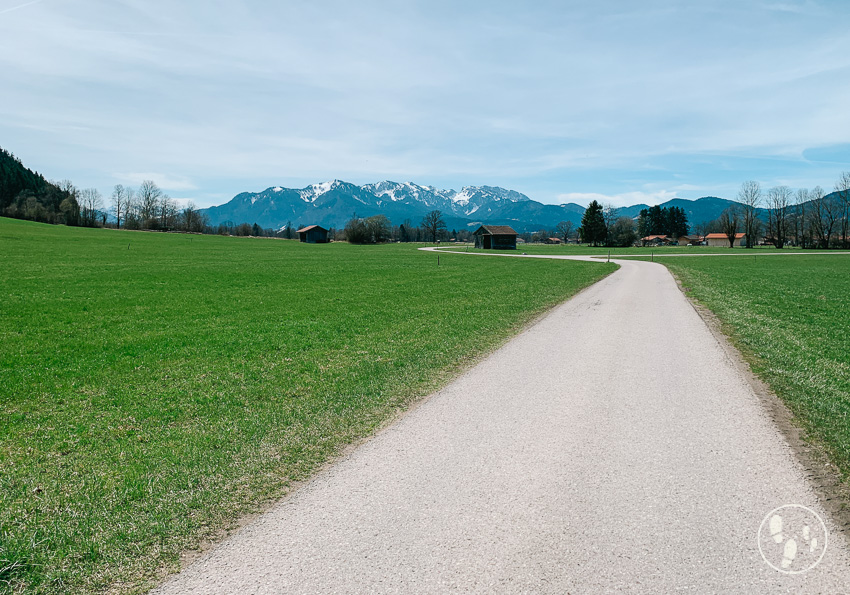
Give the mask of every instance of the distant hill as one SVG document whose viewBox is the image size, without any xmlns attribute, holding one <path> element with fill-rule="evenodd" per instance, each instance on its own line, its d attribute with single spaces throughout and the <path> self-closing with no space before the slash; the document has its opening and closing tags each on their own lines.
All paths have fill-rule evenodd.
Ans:
<svg viewBox="0 0 850 595">
<path fill-rule="evenodd" d="M 294 225 L 311 224 L 340 228 L 355 215 L 362 217 L 383 214 L 397 225 L 409 220 L 416 226 L 428 211 L 440 209 L 449 229 L 471 229 L 483 223 L 510 225 L 520 232 L 553 229 L 560 221 L 570 221 L 578 227 L 586 207 L 573 203 L 554 205 L 540 203 L 519 192 L 491 186 L 465 187 L 460 191 L 439 189 L 429 186 L 388 181 L 358 186 L 338 179 L 300 189 L 273 187 L 257 193 L 240 193 L 227 203 L 204 210 L 213 226 L 229 221 L 235 223 L 255 223 L 265 228 L 280 228 L 290 222 Z M 691 225 L 717 218 L 733 201 L 715 197 L 705 197 L 694 201 L 678 198 L 665 202 L 661 206 L 676 206 L 684 209 Z M 636 218 L 645 205 L 636 205 L 619 209 L 621 215 Z"/>
<path fill-rule="evenodd" d="M 731 205 L 738 205 L 739 203 L 731 200 L 715 197 L 705 197 L 694 200 L 675 198 L 658 205 L 663 208 L 668 207 L 677 207 L 683 209 L 687 215 L 688 221 L 691 226 L 697 224 L 714 220 L 718 218 L 721 213 Z M 621 216 L 627 216 L 633 218 L 637 218 L 641 210 L 649 208 L 648 205 L 641 204 L 619 209 L 618 212 Z"/>
</svg>

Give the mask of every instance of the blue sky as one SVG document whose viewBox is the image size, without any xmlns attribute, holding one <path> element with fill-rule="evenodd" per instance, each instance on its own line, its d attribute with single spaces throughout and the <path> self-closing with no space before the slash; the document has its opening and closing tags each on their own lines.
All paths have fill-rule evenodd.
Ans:
<svg viewBox="0 0 850 595">
<path fill-rule="evenodd" d="M 52 180 L 65 178 L 108 195 L 115 183 L 134 185 L 152 177 L 174 198 L 191 199 L 201 207 L 224 203 L 240 191 L 258 191 L 274 185 L 297 187 L 337 178 L 361 184 L 387 179 L 458 189 L 466 185 L 497 185 L 517 190 L 543 203 L 587 202 L 594 197 L 618 205 L 714 195 L 733 198 L 743 180 L 756 179 L 764 186 L 830 187 L 850 165 L 850 2 L 805 0 L 532 2 L 474 1 L 375 2 L 172 0 L 0 0 L 0 145 Z"/>
</svg>

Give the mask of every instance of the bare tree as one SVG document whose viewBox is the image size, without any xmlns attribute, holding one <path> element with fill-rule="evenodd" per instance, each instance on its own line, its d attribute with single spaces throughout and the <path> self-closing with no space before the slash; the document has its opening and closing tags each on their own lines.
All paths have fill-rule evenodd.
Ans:
<svg viewBox="0 0 850 595">
<path fill-rule="evenodd" d="M 726 236 L 730 245 L 730 249 L 734 247 L 737 232 L 740 222 L 738 207 L 731 206 L 722 212 L 718 220 L 721 228 L 721 232 Z"/>
<path fill-rule="evenodd" d="M 178 204 L 166 194 L 162 194 L 158 205 L 158 209 L 159 228 L 163 230 L 167 230 L 176 226 L 176 221 L 178 213 Z"/>
<path fill-rule="evenodd" d="M 809 191 L 806 189 L 798 189 L 795 198 L 796 207 L 794 220 L 795 232 L 795 236 L 797 245 L 806 248 L 812 242 L 808 241 L 806 233 L 809 228 L 808 213 L 807 206 L 810 200 Z"/>
<path fill-rule="evenodd" d="M 738 200 L 743 206 L 743 220 L 744 232 L 746 236 L 746 246 L 749 248 L 753 247 L 757 241 L 757 236 L 759 232 L 759 221 L 757 217 L 757 210 L 761 202 L 762 194 L 760 184 L 756 181 L 751 180 L 743 183 L 741 189 L 738 194 Z"/>
<path fill-rule="evenodd" d="M 702 222 L 695 224 L 693 228 L 693 232 L 701 238 L 703 238 L 709 233 L 713 232 L 712 223 L 714 222 L 708 221 L 702 221 Z"/>
<path fill-rule="evenodd" d="M 60 189 L 63 192 L 72 196 L 75 200 L 79 200 L 79 191 L 71 181 L 67 179 L 62 180 L 55 183 Z"/>
<path fill-rule="evenodd" d="M 767 194 L 768 218 L 768 235 L 772 238 L 775 248 L 782 249 L 787 241 L 789 231 L 790 219 L 790 211 L 792 192 L 787 186 L 778 186 L 770 189 Z"/>
<path fill-rule="evenodd" d="M 811 225 L 814 237 L 816 237 L 818 246 L 822 248 L 829 248 L 835 227 L 840 215 L 840 206 L 837 200 L 830 196 L 825 195 L 823 189 L 818 186 L 812 190 L 810 195 L 811 203 Z"/>
<path fill-rule="evenodd" d="M 125 229 L 140 229 L 141 227 L 140 204 L 137 198 L 135 191 L 132 187 L 124 187 L 127 193 L 126 204 L 124 211 L 124 225 Z"/>
<path fill-rule="evenodd" d="M 103 203 L 102 196 L 99 191 L 93 188 L 88 188 L 80 191 L 78 201 L 80 208 L 81 221 L 84 226 L 95 226 L 100 212 L 103 208 Z"/>
<path fill-rule="evenodd" d="M 436 243 L 438 234 L 447 228 L 442 216 L 441 210 L 433 210 L 424 216 L 421 223 L 422 226 L 430 237 L 432 243 Z"/>
<path fill-rule="evenodd" d="M 116 184 L 111 197 L 112 203 L 112 210 L 116 217 L 117 224 L 117 228 L 121 227 L 122 216 L 125 216 L 128 208 L 129 196 L 129 189 L 120 184 Z"/>
<path fill-rule="evenodd" d="M 181 214 L 181 226 L 185 231 L 192 232 L 202 232 L 208 224 L 208 216 L 199 212 L 196 206 L 193 202 L 189 202 L 183 210 Z"/>
<path fill-rule="evenodd" d="M 160 203 L 163 193 L 154 181 L 150 180 L 144 180 L 140 186 L 137 193 L 139 216 L 142 226 L 149 227 L 156 224 Z"/>
<path fill-rule="evenodd" d="M 614 225 L 618 218 L 619 210 L 611 204 L 607 203 L 602 206 L 602 215 L 604 223 L 606 235 L 605 238 L 605 244 L 610 246 L 613 242 Z"/>
<path fill-rule="evenodd" d="M 557 224 L 556 228 L 556 232 L 559 236 L 563 238 L 563 242 L 566 244 L 571 236 L 573 228 L 573 221 L 562 221 Z"/>
</svg>

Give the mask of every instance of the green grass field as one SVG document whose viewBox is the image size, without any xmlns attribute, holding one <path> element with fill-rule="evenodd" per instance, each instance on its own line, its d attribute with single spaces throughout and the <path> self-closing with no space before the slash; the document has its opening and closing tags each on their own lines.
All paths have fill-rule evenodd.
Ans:
<svg viewBox="0 0 850 595">
<path fill-rule="evenodd" d="M 752 368 L 788 405 L 806 432 L 809 440 L 822 446 L 847 479 L 850 478 L 850 255 L 822 255 L 775 256 L 760 258 L 669 258 L 661 260 L 678 278 L 691 296 L 714 312 L 733 341 L 751 363 Z"/>
<path fill-rule="evenodd" d="M 538 314 L 614 270 L 615 265 L 459 257 L 420 252 L 409 246 L 306 245 L 280 240 L 75 229 L 0 219 L 2 313 L 0 328 L 0 591 L 35 593 L 126 592 L 142 591 L 179 564 L 179 555 L 285 492 L 291 482 L 304 478 L 345 445 L 373 431 L 413 399 L 426 394 L 509 337 Z"/>
</svg>

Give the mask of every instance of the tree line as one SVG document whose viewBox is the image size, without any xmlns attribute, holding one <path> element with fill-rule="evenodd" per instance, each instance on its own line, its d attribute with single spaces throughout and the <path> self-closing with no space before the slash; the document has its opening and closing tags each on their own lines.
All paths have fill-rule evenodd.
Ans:
<svg viewBox="0 0 850 595">
<path fill-rule="evenodd" d="M 609 204 L 604 206 L 594 199 L 586 210 L 582 218 L 581 224 L 577 231 L 581 242 L 590 244 L 594 246 L 625 247 L 634 245 L 639 238 L 638 229 L 643 227 L 642 232 L 651 229 L 678 231 L 668 227 L 671 220 L 675 220 L 686 233 L 680 235 L 686 235 L 688 229 L 687 218 L 684 211 L 675 207 L 661 209 L 652 206 L 652 220 L 647 209 L 641 211 L 637 224 L 633 218 L 619 215 L 618 209 Z M 670 216 L 675 209 L 675 217 Z"/>
<path fill-rule="evenodd" d="M 429 242 L 434 243 L 451 239 L 462 242 L 472 240 L 472 233 L 467 230 L 448 230 L 442 212 L 438 210 L 432 210 L 424 215 L 419 224 L 415 225 L 411 219 L 407 219 L 399 225 L 394 225 L 385 215 L 379 215 L 363 218 L 353 215 L 341 232 L 335 238 L 358 244 L 372 244 L 386 242 Z"/>
<path fill-rule="evenodd" d="M 759 242 L 772 245 L 780 249 L 787 245 L 819 249 L 839 248 L 850 249 L 850 172 L 843 172 L 834 185 L 834 191 L 828 194 L 819 185 L 810 190 L 804 188 L 793 190 L 787 186 L 777 186 L 764 191 L 757 181 L 745 181 L 737 195 L 738 204 L 732 205 L 722 213 L 718 219 L 698 226 L 699 233 L 723 233 L 729 239 L 731 247 L 737 233 L 744 233 L 747 239 L 745 246 L 751 248 Z"/>
</svg>

